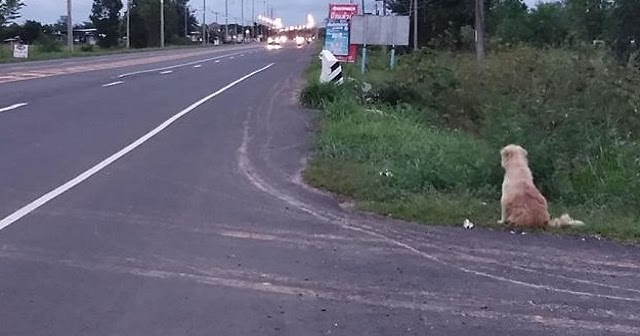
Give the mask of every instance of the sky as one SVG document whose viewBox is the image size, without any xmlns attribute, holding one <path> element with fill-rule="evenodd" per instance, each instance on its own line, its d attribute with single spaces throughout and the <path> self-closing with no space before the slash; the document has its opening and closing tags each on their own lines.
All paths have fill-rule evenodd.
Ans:
<svg viewBox="0 0 640 336">
<path fill-rule="evenodd" d="M 273 7 L 275 11 L 275 17 L 280 17 L 286 26 L 304 24 L 308 14 L 312 14 L 317 22 L 322 22 L 327 15 L 329 2 L 350 2 L 346 0 L 266 0 L 267 5 Z M 21 21 L 28 20 L 35 20 L 46 23 L 55 23 L 62 15 L 66 15 L 66 0 L 24 0 L 26 6 L 22 11 Z M 72 0 L 73 8 L 72 15 L 74 23 L 80 23 L 88 20 L 93 0 Z M 215 22 L 215 12 L 219 12 L 219 21 L 223 22 L 225 0 L 207 0 L 207 23 Z M 255 15 L 264 13 L 265 0 L 244 0 L 245 14 L 246 21 L 250 20 L 252 13 L 252 5 L 255 1 Z M 241 16 L 241 0 L 228 0 L 228 5 L 230 22 Z M 195 15 L 201 20 L 202 16 L 202 0 L 190 0 L 191 7 L 198 10 Z M 365 7 L 374 8 L 375 0 L 365 0 Z M 538 0 L 524 0 L 528 5 L 532 5 Z M 361 0 L 355 1 L 361 4 Z"/>
<path fill-rule="evenodd" d="M 285 25 L 299 25 L 305 23 L 307 15 L 311 14 L 317 19 L 326 17 L 330 0 L 266 0 L 267 5 L 274 6 L 275 16 L 282 18 Z M 24 0 L 26 5 L 21 12 L 22 16 L 21 20 L 35 20 L 46 23 L 55 23 L 62 15 L 66 15 L 66 0 Z M 72 15 L 74 23 L 80 23 L 88 20 L 93 0 L 72 0 Z M 224 22 L 225 0 L 207 0 L 207 23 L 215 22 L 215 12 L 219 12 L 219 21 Z M 255 1 L 255 15 L 264 14 L 265 0 L 244 0 L 245 20 L 250 20 L 252 13 L 252 5 Z M 241 17 L 241 0 L 228 0 L 229 19 L 231 23 L 235 17 Z M 190 0 L 191 7 L 197 9 L 196 15 L 201 21 L 203 0 Z M 336 0 L 333 2 L 349 2 L 342 0 Z M 373 3 L 373 1 L 367 0 L 366 2 Z M 127 0 L 122 0 L 124 4 Z"/>
</svg>

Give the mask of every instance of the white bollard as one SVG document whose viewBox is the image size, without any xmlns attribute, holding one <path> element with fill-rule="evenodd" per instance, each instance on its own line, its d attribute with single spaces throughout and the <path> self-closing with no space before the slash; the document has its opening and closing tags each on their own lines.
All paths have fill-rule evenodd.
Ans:
<svg viewBox="0 0 640 336">
<path fill-rule="evenodd" d="M 320 83 L 328 83 L 330 82 L 339 85 L 343 84 L 344 80 L 341 64 L 338 60 L 330 51 L 326 50 L 322 50 L 319 56 L 322 63 L 322 69 L 320 77 Z"/>
</svg>

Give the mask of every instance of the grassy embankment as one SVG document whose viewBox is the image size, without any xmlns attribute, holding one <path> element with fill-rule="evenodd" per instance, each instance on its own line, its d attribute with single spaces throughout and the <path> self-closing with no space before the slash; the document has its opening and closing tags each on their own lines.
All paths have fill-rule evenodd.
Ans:
<svg viewBox="0 0 640 336">
<path fill-rule="evenodd" d="M 345 66 L 346 75 L 355 79 L 338 88 L 318 83 L 319 63 L 314 61 L 307 74 L 309 83 L 300 96 L 303 103 L 319 110 L 314 155 L 304 176 L 309 183 L 355 201 L 359 209 L 424 223 L 460 226 L 466 217 L 480 226 L 496 226 L 500 215 L 499 198 L 503 173 L 499 163 L 499 149 L 509 143 L 519 143 L 528 150 L 535 181 L 549 202 L 552 217 L 567 212 L 588 224 L 584 227 L 560 231 L 594 234 L 630 242 L 640 242 L 640 73 L 635 69 L 619 66 L 602 50 L 541 50 L 523 48 L 498 51 L 488 55 L 483 76 L 478 76 L 472 53 L 423 52 L 401 57 L 396 71 L 386 70 L 386 61 L 379 52 L 372 55 L 368 73 L 362 77 L 354 64 Z M 372 90 L 362 91 L 363 81 L 372 84 Z"/>
</svg>

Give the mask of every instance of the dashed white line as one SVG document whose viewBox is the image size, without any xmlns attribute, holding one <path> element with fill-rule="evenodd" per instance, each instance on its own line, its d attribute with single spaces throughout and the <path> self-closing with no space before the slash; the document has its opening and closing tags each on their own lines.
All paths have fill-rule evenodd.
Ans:
<svg viewBox="0 0 640 336">
<path fill-rule="evenodd" d="M 203 66 L 200 64 L 196 65 L 194 65 L 194 68 L 200 68 Z"/>
<path fill-rule="evenodd" d="M 102 85 L 102 87 L 109 87 L 119 85 L 125 83 L 122 81 L 118 81 L 114 82 Z"/>
<path fill-rule="evenodd" d="M 4 108 L 0 108 L 0 113 L 1 113 L 17 109 L 18 108 L 28 105 L 28 103 L 18 103 Z"/>
<path fill-rule="evenodd" d="M 118 78 L 122 78 L 140 74 L 164 71 L 178 68 L 183 67 L 190 66 L 203 63 L 214 60 L 218 60 L 227 57 L 241 53 L 242 52 L 235 52 L 237 53 L 232 53 L 214 57 L 209 58 L 181 64 L 166 67 L 151 69 L 138 71 L 119 75 Z"/>
<path fill-rule="evenodd" d="M 217 96 L 232 88 L 242 82 L 268 69 L 275 64 L 272 63 L 264 67 L 256 70 L 234 81 L 215 92 L 194 103 L 185 109 L 176 114 L 152 130 L 122 149 L 76 177 L 60 186 L 52 190 L 4 218 L 0 222 L 0 231 L 69 190 L 101 171 L 113 163 L 140 146 L 161 132 L 182 117 Z"/>
<path fill-rule="evenodd" d="M 232 56 L 230 57 L 228 58 L 230 59 L 234 59 L 236 57 Z"/>
<path fill-rule="evenodd" d="M 220 60 L 216 60 L 215 63 L 219 63 L 222 61 Z"/>
<path fill-rule="evenodd" d="M 173 72 L 172 70 L 169 70 L 165 71 L 159 72 L 159 74 L 164 75 L 173 73 Z"/>
</svg>

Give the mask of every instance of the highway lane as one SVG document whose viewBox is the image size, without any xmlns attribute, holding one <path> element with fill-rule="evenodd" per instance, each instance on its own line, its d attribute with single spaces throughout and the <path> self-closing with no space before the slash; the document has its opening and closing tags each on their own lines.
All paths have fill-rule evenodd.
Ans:
<svg viewBox="0 0 640 336">
<path fill-rule="evenodd" d="M 183 67 L 170 74 L 146 73 L 125 78 L 120 86 L 103 87 L 101 83 L 109 83 L 113 77 L 128 71 L 146 71 L 150 66 L 133 69 L 119 69 L 114 73 L 87 73 L 85 77 L 78 75 L 40 79 L 15 102 L 28 102 L 29 105 L 0 114 L 0 149 L 7 159 L 2 161 L 2 171 L 7 172 L 0 177 L 0 182 L 6 189 L 0 196 L 0 210 L 4 213 L 60 184 L 131 142 L 169 117 L 209 93 L 214 88 L 220 88 L 249 70 L 237 63 L 243 61 L 242 57 L 232 59 L 225 57 L 219 62 L 202 63 L 202 68 Z M 270 57 L 266 50 L 259 53 L 245 55 L 246 62 L 266 65 L 264 58 Z M 50 85 L 55 85 L 58 89 L 47 92 Z M 4 93 L 5 85 L 0 87 L 0 96 Z M 16 90 L 12 82 L 10 90 Z M 18 85 L 29 85 L 25 82 Z"/>
<path fill-rule="evenodd" d="M 313 56 L 310 49 L 289 49 L 261 52 L 167 74 L 147 73 L 111 87 L 86 86 L 78 96 L 59 92 L 0 116 L 1 186 L 1 217 L 80 174 L 205 97 L 227 86 L 227 90 L 198 105 L 148 140 L 76 186 L 0 230 L 0 335 L 467 335 L 631 335 L 640 332 L 639 250 L 601 241 L 584 241 L 574 237 L 523 236 L 500 232 L 421 227 L 342 211 L 331 197 L 300 185 L 298 173 L 308 148 L 310 114 L 297 106 L 295 98 L 303 69 Z M 73 77 L 59 76 L 57 85 L 65 86 Z M 257 69 L 255 76 L 237 81 Z"/>
<path fill-rule="evenodd" d="M 4 82 L 0 79 L 2 92 L 0 96 L 0 108 L 26 101 L 43 96 L 49 96 L 71 91 L 76 92 L 87 86 L 103 85 L 123 80 L 122 75 L 146 71 L 153 74 L 155 69 L 165 69 L 175 71 L 183 70 L 189 67 L 221 61 L 231 57 L 238 57 L 264 49 L 259 45 L 249 45 L 249 46 L 200 49 L 193 51 L 176 51 L 159 55 L 144 53 L 129 55 L 122 61 L 122 56 L 115 55 L 107 57 L 99 57 L 72 61 L 66 60 L 50 61 L 43 65 L 36 64 L 31 67 L 27 65 L 21 65 L 22 70 L 18 71 L 14 68 L 0 69 L 0 78 L 7 77 L 14 73 L 18 80 Z M 60 81 L 59 76 L 65 76 L 64 80 Z"/>
</svg>

